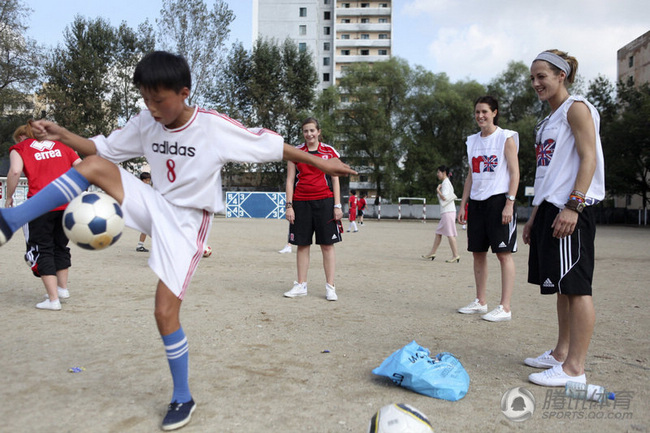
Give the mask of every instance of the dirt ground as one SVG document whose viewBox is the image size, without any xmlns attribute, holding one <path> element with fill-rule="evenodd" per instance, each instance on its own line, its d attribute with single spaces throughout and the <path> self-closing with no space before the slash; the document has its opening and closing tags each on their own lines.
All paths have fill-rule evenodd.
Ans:
<svg viewBox="0 0 650 433">
<path fill-rule="evenodd" d="M 337 302 L 326 302 L 321 256 L 318 247 L 312 248 L 308 297 L 292 299 L 282 297 L 295 278 L 295 254 L 277 254 L 284 245 L 287 221 L 216 218 L 210 238 L 213 256 L 203 260 L 184 301 L 181 320 L 190 344 L 190 386 L 198 408 L 184 432 L 365 432 L 370 416 L 383 405 L 405 401 L 427 414 L 437 432 L 594 432 L 650 432 L 650 296 L 650 230 L 633 227 L 598 226 L 594 287 L 597 321 L 586 364 L 588 381 L 615 391 L 620 398 L 605 407 L 568 407 L 557 390 L 529 384 L 526 376 L 536 370 L 524 365 L 522 360 L 554 347 L 557 329 L 554 296 L 540 296 L 538 288 L 526 283 L 528 247 L 522 243 L 515 257 L 517 272 L 512 322 L 488 323 L 476 315 L 460 315 L 455 310 L 475 298 L 471 256 L 466 250 L 466 233 L 459 230 L 460 264 L 448 264 L 443 261 L 452 255 L 445 240 L 435 261 L 421 260 L 432 244 L 436 222 L 368 220 L 358 233 L 346 233 L 337 248 Z M 128 228 L 119 243 L 102 252 L 87 252 L 74 246 L 69 288 L 72 295 L 58 312 L 36 310 L 44 292 L 40 280 L 32 276 L 22 259 L 23 243 L 19 234 L 0 250 L 0 315 L 4 329 L 1 337 L 0 432 L 157 432 L 171 395 L 171 377 L 152 314 L 154 288 L 157 279 L 147 265 L 148 254 L 134 252 L 138 234 Z M 450 402 L 423 396 L 397 386 L 370 372 L 394 351 L 413 340 L 435 353 L 447 351 L 457 355 L 471 377 L 469 392 L 461 401 Z M 500 410 L 501 397 L 509 389 L 523 386 L 535 396 L 536 406 L 531 420 L 512 422 Z M 501 290 L 497 257 L 490 256 L 489 307 L 496 307 Z M 69 373 L 71 367 L 84 367 L 80 373 Z"/>
</svg>

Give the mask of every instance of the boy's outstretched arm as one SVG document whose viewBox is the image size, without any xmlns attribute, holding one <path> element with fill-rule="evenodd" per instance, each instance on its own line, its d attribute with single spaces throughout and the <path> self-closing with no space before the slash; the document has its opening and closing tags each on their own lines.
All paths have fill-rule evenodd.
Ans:
<svg viewBox="0 0 650 433">
<path fill-rule="evenodd" d="M 335 158 L 326 160 L 310 154 L 285 143 L 283 153 L 283 159 L 289 161 L 307 163 L 332 176 L 348 176 L 352 174 L 357 174 L 357 172 L 350 168 L 350 166 L 342 162 L 339 158 Z"/>
<path fill-rule="evenodd" d="M 32 129 L 37 140 L 52 140 L 59 141 L 67 145 L 77 152 L 84 156 L 96 154 L 96 148 L 94 142 L 88 139 L 82 137 L 69 131 L 65 128 L 53 122 L 45 120 L 39 120 L 30 122 Z"/>
</svg>

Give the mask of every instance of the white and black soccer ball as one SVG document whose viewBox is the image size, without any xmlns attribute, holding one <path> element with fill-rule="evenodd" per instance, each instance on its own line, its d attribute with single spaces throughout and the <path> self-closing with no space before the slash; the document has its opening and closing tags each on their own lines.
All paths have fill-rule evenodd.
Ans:
<svg viewBox="0 0 650 433">
<path fill-rule="evenodd" d="M 101 250 L 115 243 L 121 236 L 124 226 L 123 214 L 119 204 L 113 197 L 101 192 L 87 192 L 73 199 L 68 205 L 63 216 L 63 226 L 66 236 L 74 243 L 82 248 L 92 250 Z"/>
<path fill-rule="evenodd" d="M 204 247 L 203 256 L 205 258 L 210 257 L 212 253 L 212 249 L 209 245 L 205 245 Z"/>
<path fill-rule="evenodd" d="M 401 404 L 392 404 L 382 407 L 371 419 L 369 424 L 368 433 L 433 433 L 434 431 L 428 418 L 421 412 L 417 409 L 407 404 L 399 403 Z"/>
</svg>

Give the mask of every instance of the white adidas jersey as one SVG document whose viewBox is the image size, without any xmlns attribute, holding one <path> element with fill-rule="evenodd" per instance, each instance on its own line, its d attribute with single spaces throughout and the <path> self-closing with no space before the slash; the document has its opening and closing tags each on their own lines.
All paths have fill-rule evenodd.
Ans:
<svg viewBox="0 0 650 433">
<path fill-rule="evenodd" d="M 580 96 L 570 96 L 557 110 L 539 124 L 536 136 L 536 174 L 534 186 L 535 196 L 533 200 L 533 205 L 538 206 L 544 201 L 550 202 L 562 210 L 574 187 L 580 163 L 580 159 L 575 146 L 575 138 L 567 119 L 568 110 L 575 101 L 580 101 L 586 104 L 590 111 L 594 124 L 596 136 L 596 169 L 586 196 L 588 204 L 603 200 L 605 193 L 605 187 L 604 178 L 605 174 L 603 153 L 599 133 L 599 115 L 594 106 Z"/>
<path fill-rule="evenodd" d="M 168 129 L 154 120 L 148 109 L 131 119 L 124 128 L 113 132 L 108 137 L 100 136 L 92 138 L 97 148 L 97 154 L 115 163 L 144 156 L 151 167 L 152 184 L 168 201 L 177 206 L 201 209 L 214 213 L 223 209 L 221 169 L 228 162 L 239 162 L 256 163 L 282 160 L 284 139 L 279 135 L 267 129 L 248 129 L 236 121 L 214 111 L 209 111 L 196 107 L 192 116 L 186 124 L 176 129 Z"/>
</svg>

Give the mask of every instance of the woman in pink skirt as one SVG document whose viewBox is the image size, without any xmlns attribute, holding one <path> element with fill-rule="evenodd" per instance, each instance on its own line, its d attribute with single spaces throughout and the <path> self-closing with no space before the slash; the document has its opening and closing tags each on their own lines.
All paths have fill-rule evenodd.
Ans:
<svg viewBox="0 0 650 433">
<path fill-rule="evenodd" d="M 441 217 L 435 233 L 435 239 L 430 253 L 422 256 L 425 259 L 435 260 L 436 252 L 441 242 L 443 236 L 447 236 L 448 238 L 453 257 L 445 262 L 450 263 L 458 263 L 460 259 L 457 248 L 456 238 L 457 234 L 455 221 L 456 217 L 455 195 L 454 190 L 448 175 L 448 168 L 442 164 L 437 171 L 437 177 L 441 182 L 437 188 L 437 193 L 441 208 Z"/>
</svg>

